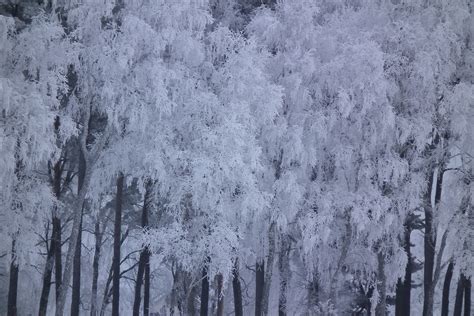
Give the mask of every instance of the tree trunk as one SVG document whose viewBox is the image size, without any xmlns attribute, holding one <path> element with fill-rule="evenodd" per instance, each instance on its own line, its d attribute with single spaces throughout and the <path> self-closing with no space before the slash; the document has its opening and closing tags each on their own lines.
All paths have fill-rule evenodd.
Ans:
<svg viewBox="0 0 474 316">
<path fill-rule="evenodd" d="M 276 236 L 275 227 L 274 221 L 270 226 L 268 235 L 269 241 L 269 248 L 264 277 L 264 286 L 262 302 L 263 315 L 268 315 L 270 289 L 273 272 L 273 268 L 275 253 L 275 234 Z"/>
<path fill-rule="evenodd" d="M 262 316 L 263 314 L 263 297 L 264 287 L 265 273 L 264 264 L 265 264 L 264 260 L 261 260 L 256 262 L 256 279 L 255 277 L 256 283 L 255 305 L 255 316 Z"/>
<path fill-rule="evenodd" d="M 450 288 L 453 272 L 453 268 L 454 266 L 453 261 L 450 261 L 446 273 L 443 287 L 442 302 L 441 316 L 448 316 L 449 310 L 449 298 Z"/>
<path fill-rule="evenodd" d="M 207 262 L 206 262 L 203 268 L 202 273 L 202 283 L 201 294 L 200 315 L 203 316 L 207 316 L 208 314 L 209 293 L 209 284 L 208 271 Z"/>
<path fill-rule="evenodd" d="M 112 283 L 113 275 L 113 267 L 114 269 L 113 262 L 112 263 L 110 266 L 108 275 L 104 291 L 101 307 L 100 312 L 100 316 L 101 316 L 105 315 L 105 311 L 107 306 L 110 302 L 110 296 L 112 295 L 111 293 L 110 284 Z"/>
<path fill-rule="evenodd" d="M 116 206 L 115 211 L 114 234 L 113 271 L 113 278 L 112 293 L 113 297 L 112 304 L 112 316 L 119 316 L 120 290 L 120 266 L 121 230 L 122 210 L 123 188 L 124 177 L 122 173 L 119 173 L 117 180 Z"/>
<path fill-rule="evenodd" d="M 464 289 L 464 278 L 465 278 L 463 274 L 462 273 L 458 281 L 457 287 L 455 300 L 454 311 L 453 316 L 461 316 L 462 312 L 463 299 Z"/>
<path fill-rule="evenodd" d="M 149 314 L 150 290 L 150 252 L 147 247 L 145 253 L 145 266 L 144 287 L 144 316 L 148 316 Z"/>
<path fill-rule="evenodd" d="M 97 156 L 93 157 L 88 156 L 85 162 L 83 183 L 74 203 L 72 208 L 73 220 L 71 234 L 69 240 L 68 248 L 66 256 L 65 267 L 58 297 L 56 303 L 56 309 L 55 316 L 63 316 L 66 299 L 72 274 L 72 267 L 74 254 L 79 233 L 81 218 L 81 214 L 87 191 L 89 187 L 91 174 L 90 170 Z M 80 144 L 82 153 L 85 158 L 88 154 L 88 150 L 86 146 L 89 127 L 90 113 L 90 108 L 86 108 L 86 113 L 83 121 L 84 123 L 83 131 L 80 137 Z M 104 145 L 107 137 L 104 135 L 97 143 L 95 146 L 94 152 L 98 152 Z"/>
<path fill-rule="evenodd" d="M 55 264 L 55 278 L 56 300 L 59 299 L 62 276 L 62 268 L 61 233 L 61 223 L 58 206 L 55 207 L 53 214 L 53 221 L 52 219 L 53 226 L 52 237 L 54 240 L 54 244 L 55 246 L 53 250 L 54 252 Z M 57 200 L 59 200 L 61 192 L 61 184 L 62 170 L 60 161 L 58 161 L 54 164 L 53 171 L 53 193 Z M 59 121 L 57 118 L 56 122 L 59 128 Z"/>
<path fill-rule="evenodd" d="M 73 266 L 73 278 L 72 289 L 71 312 L 71 316 L 79 316 L 80 302 L 81 275 L 81 263 L 82 241 L 82 227 L 84 207 L 81 211 L 81 216 L 78 235 L 74 257 Z M 79 150 L 78 184 L 78 195 L 84 183 L 85 174 L 86 170 L 86 164 L 84 156 L 81 150 Z"/>
<path fill-rule="evenodd" d="M 465 278 L 464 287 L 464 292 L 465 296 L 464 301 L 465 299 L 464 306 L 464 316 L 471 316 L 470 312 L 471 308 L 471 279 L 469 278 Z"/>
<path fill-rule="evenodd" d="M 380 250 L 377 256 L 378 267 L 377 272 L 377 277 L 378 281 L 377 288 L 380 298 L 378 303 L 377 304 L 375 311 L 376 316 L 385 316 L 386 314 L 386 288 L 385 265 L 385 259 L 383 254 Z"/>
<path fill-rule="evenodd" d="M 113 280 L 113 278 L 114 262 L 112 260 L 112 264 L 110 266 L 105 286 L 104 291 L 103 298 L 101 306 L 100 313 L 101 316 L 105 315 L 105 313 L 107 306 L 110 302 L 110 299 L 112 295 L 112 290 L 110 286 Z M 122 245 L 128 236 L 129 230 L 127 229 L 123 235 L 122 234 L 120 244 Z M 103 233 L 105 230 L 105 224 L 104 226 Z M 122 263 L 121 261 L 120 264 Z"/>
<path fill-rule="evenodd" d="M 436 231 L 433 226 L 434 210 L 439 203 L 440 202 L 443 176 L 443 172 L 438 169 L 434 172 L 430 172 L 428 184 L 424 197 L 425 223 L 424 246 L 424 293 L 423 312 L 423 316 L 432 316 L 433 312 L 434 294 L 433 277 L 435 258 L 436 235 Z M 436 186 L 435 197 L 435 201 L 434 205 L 431 205 L 431 196 L 433 185 L 434 183 Z M 437 173 L 436 183 L 434 182 L 435 172 Z"/>
<path fill-rule="evenodd" d="M 288 281 L 290 277 L 289 257 L 290 251 L 290 239 L 286 234 L 282 234 L 280 238 L 280 247 L 279 260 L 278 264 L 280 277 L 280 284 L 279 301 L 278 310 L 279 316 L 287 316 L 287 293 Z"/>
<path fill-rule="evenodd" d="M 217 316 L 223 316 L 224 314 L 224 303 L 223 284 L 223 275 L 219 273 L 216 277 L 217 279 L 217 294 L 218 298 L 217 303 Z"/>
<path fill-rule="evenodd" d="M 410 223 L 407 222 L 405 225 L 404 242 L 404 249 L 407 255 L 407 264 L 405 269 L 405 273 L 404 280 L 400 278 L 398 280 L 396 290 L 396 297 L 395 316 L 401 316 L 410 315 L 411 295 L 412 271 L 411 239 L 411 230 Z"/>
<path fill-rule="evenodd" d="M 235 316 L 243 316 L 243 315 L 242 292 L 241 287 L 239 271 L 239 261 L 237 257 L 234 261 L 234 265 L 232 273 L 232 278 L 233 276 L 232 283 L 233 288 L 234 306 L 234 312 Z"/>
<path fill-rule="evenodd" d="M 195 302 L 198 295 L 198 288 L 197 286 L 193 286 L 189 288 L 189 284 L 186 281 L 187 277 L 189 280 L 189 276 L 188 273 L 184 273 L 181 275 L 182 279 L 181 282 L 183 282 L 184 291 L 186 299 L 186 313 L 183 314 L 192 316 L 197 315 Z M 178 307 L 180 304 L 180 302 L 178 302 Z"/>
<path fill-rule="evenodd" d="M 141 299 L 141 290 L 144 278 L 145 268 L 147 264 L 148 248 L 144 246 L 140 253 L 138 268 L 137 277 L 135 285 L 135 293 L 133 309 L 133 315 L 138 316 L 139 314 Z M 150 183 L 147 183 L 146 186 L 142 211 L 141 226 L 144 230 L 148 225 L 148 212 L 150 193 L 151 195 L 150 189 L 151 191 Z M 144 315 L 148 315 L 147 314 L 144 309 Z"/>
<path fill-rule="evenodd" d="M 12 244 L 12 253 L 10 267 L 9 289 L 8 294 L 8 304 L 7 302 L 8 310 L 8 316 L 17 316 L 17 301 L 18 281 L 18 277 L 19 271 L 16 254 L 15 243 L 15 239 L 13 239 Z"/>
<path fill-rule="evenodd" d="M 144 260 L 145 260 L 143 251 L 141 251 L 139 260 L 137 276 L 135 284 L 135 293 L 133 309 L 133 315 L 135 316 L 139 316 L 140 307 L 141 299 L 141 289 L 143 282 L 144 273 L 145 267 Z"/>
<path fill-rule="evenodd" d="M 80 300 L 80 291 L 81 281 L 80 283 L 81 275 L 81 261 L 82 239 L 82 213 L 81 218 L 79 230 L 74 257 L 73 268 L 73 279 L 72 288 L 71 311 L 71 316 L 79 316 Z"/>
<path fill-rule="evenodd" d="M 46 316 L 49 297 L 51 287 L 51 283 L 52 273 L 54 262 L 54 250 L 55 246 L 53 237 L 51 238 L 50 245 L 47 254 L 47 258 L 44 272 L 43 277 L 42 288 L 40 300 L 39 311 L 38 316 Z"/>
<path fill-rule="evenodd" d="M 62 282 L 62 259 L 61 242 L 62 244 L 61 237 L 61 221 L 59 217 L 55 216 L 53 218 L 53 237 L 55 246 L 53 252 L 54 250 L 54 258 L 55 264 L 54 262 L 55 272 L 55 281 L 56 299 L 58 302 L 60 295 L 60 290 Z"/>
<path fill-rule="evenodd" d="M 98 284 L 99 264 L 101 248 L 103 235 L 103 229 L 101 232 L 100 225 L 100 216 L 95 225 L 94 233 L 96 242 L 95 243 L 95 248 L 93 262 L 92 286 L 91 297 L 91 311 L 90 316 L 97 316 L 97 298 Z"/>
</svg>

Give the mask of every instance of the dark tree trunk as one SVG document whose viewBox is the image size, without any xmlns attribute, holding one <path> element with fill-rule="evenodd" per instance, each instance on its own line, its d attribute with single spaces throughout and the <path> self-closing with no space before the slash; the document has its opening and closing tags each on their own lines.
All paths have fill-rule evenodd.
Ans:
<svg viewBox="0 0 474 316">
<path fill-rule="evenodd" d="M 81 261 L 82 239 L 82 213 L 81 216 L 81 220 L 79 228 L 79 232 L 76 245 L 73 264 L 73 274 L 72 289 L 71 312 L 71 316 L 79 316 L 80 300 L 80 291 L 81 281 L 80 283 L 81 275 Z"/>
<path fill-rule="evenodd" d="M 40 300 L 39 311 L 38 316 L 46 316 L 48 303 L 51 284 L 52 273 L 54 262 L 54 250 L 55 246 L 53 237 L 51 238 L 50 245 L 47 254 L 47 258 L 44 272 L 43 277 L 42 288 Z"/>
<path fill-rule="evenodd" d="M 56 207 L 53 214 L 53 218 L 52 222 L 53 226 L 52 238 L 54 239 L 54 254 L 55 278 L 56 300 L 58 300 L 62 281 L 62 253 L 61 248 L 62 244 L 61 237 L 62 231 L 61 223 L 58 206 Z M 62 175 L 61 164 L 59 161 L 55 163 L 53 170 L 53 192 L 57 200 L 59 200 L 61 192 L 61 177 Z"/>
<path fill-rule="evenodd" d="M 450 288 L 453 272 L 454 263 L 451 261 L 448 266 L 446 273 L 443 287 L 442 302 L 441 316 L 448 316 L 449 310 L 449 298 Z"/>
<path fill-rule="evenodd" d="M 218 298 L 217 303 L 217 316 L 223 316 L 224 314 L 224 304 L 223 285 L 223 275 L 219 273 L 217 276 L 217 294 Z"/>
<path fill-rule="evenodd" d="M 375 311 L 376 316 L 382 316 L 386 315 L 386 295 L 387 297 L 386 288 L 385 263 L 385 259 L 383 254 L 380 250 L 377 256 L 378 265 L 377 274 L 377 282 L 378 280 L 377 289 L 379 293 L 380 297 L 379 303 L 378 301 Z"/>
<path fill-rule="evenodd" d="M 259 316 L 263 315 L 263 299 L 264 285 L 265 273 L 264 264 L 264 260 L 260 260 L 262 261 L 257 261 L 256 266 L 256 279 L 255 277 L 256 283 L 255 305 L 255 316 Z"/>
<path fill-rule="evenodd" d="M 428 186 L 424 196 L 425 223 L 424 246 L 424 293 L 423 312 L 423 316 L 432 316 L 433 312 L 434 294 L 433 277 L 435 258 L 436 235 L 436 231 L 433 225 L 434 210 L 440 201 L 443 179 L 443 172 L 438 170 L 435 192 L 435 203 L 433 208 L 431 204 L 431 194 L 434 181 L 434 172 L 431 172 L 429 176 Z"/>
<path fill-rule="evenodd" d="M 135 293 L 133 309 L 133 315 L 135 316 L 139 316 L 140 307 L 141 299 L 141 289 L 143 282 L 144 272 L 145 268 L 144 259 L 144 253 L 143 250 L 140 254 L 137 276 L 135 284 Z"/>
<path fill-rule="evenodd" d="M 149 252 L 146 247 L 141 251 L 140 256 L 137 277 L 135 287 L 135 294 L 133 310 L 133 315 L 138 316 L 139 314 L 141 298 L 141 288 L 144 283 L 144 316 L 149 316 L 149 307 L 150 285 L 150 277 L 149 256 Z"/>
<path fill-rule="evenodd" d="M 457 287 L 455 300 L 454 311 L 453 316 L 461 316 L 462 312 L 463 299 L 464 289 L 464 278 L 465 278 L 463 274 L 462 273 L 458 281 Z"/>
<path fill-rule="evenodd" d="M 183 314 L 193 316 L 197 314 L 196 309 L 195 302 L 198 295 L 198 287 L 196 286 L 192 286 L 190 290 L 186 294 L 186 287 L 190 285 L 186 281 L 186 279 L 190 277 L 188 275 L 187 273 L 183 273 L 182 278 L 183 278 L 182 283 L 185 288 L 183 292 L 186 296 L 186 313 Z M 180 305 L 179 301 L 178 303 L 178 307 Z"/>
<path fill-rule="evenodd" d="M 71 316 L 79 316 L 80 302 L 81 273 L 81 262 L 82 240 L 82 232 L 83 214 L 84 210 L 82 208 L 78 236 L 75 250 L 73 262 L 73 278 L 72 289 L 71 312 Z M 86 168 L 86 164 L 84 156 L 81 149 L 79 151 L 78 184 L 78 188 L 77 193 L 78 195 L 84 183 Z"/>
<path fill-rule="evenodd" d="M 8 316 L 17 316 L 17 300 L 18 282 L 18 278 L 19 270 L 16 256 L 15 241 L 14 239 L 12 242 L 12 253 L 10 267 L 9 289 L 8 294 L 8 304 L 7 302 L 8 310 Z"/>
<path fill-rule="evenodd" d="M 398 316 L 408 315 L 410 314 L 406 314 L 404 300 L 404 292 L 405 290 L 404 286 L 404 282 L 402 280 L 402 278 L 398 278 L 396 288 L 396 292 L 395 311 L 395 315 Z"/>
<path fill-rule="evenodd" d="M 112 293 L 113 297 L 112 304 L 112 316 L 119 316 L 120 288 L 120 263 L 121 233 L 122 205 L 123 193 L 123 187 L 124 177 L 122 173 L 118 174 L 117 182 L 116 205 L 115 213 L 114 234 L 114 242 L 113 265 L 113 280 Z"/>
<path fill-rule="evenodd" d="M 464 293 L 465 295 L 464 300 L 465 300 L 464 305 L 464 316 L 471 316 L 470 312 L 471 308 L 471 278 L 465 278 L 464 287 Z"/>
<path fill-rule="evenodd" d="M 56 300 L 58 300 L 60 292 L 60 289 L 62 281 L 62 262 L 61 239 L 61 220 L 56 216 L 54 216 L 52 221 L 53 223 L 53 237 L 55 246 L 53 250 L 54 252 L 55 280 Z"/>
<path fill-rule="evenodd" d="M 268 315 L 269 301 L 270 290 L 273 273 L 273 269 L 276 243 L 275 239 L 276 235 L 276 227 L 275 222 L 272 222 L 269 228 L 268 233 L 268 254 L 266 258 L 266 264 L 264 278 L 264 285 L 262 303 L 262 311 L 263 315 Z"/>
<path fill-rule="evenodd" d="M 411 303 L 411 294 L 412 272 L 412 266 L 411 243 L 411 223 L 407 222 L 405 225 L 404 242 L 404 249 L 407 255 L 407 264 L 405 269 L 405 273 L 404 280 L 400 278 L 398 280 L 396 290 L 396 297 L 395 316 L 403 316 L 410 315 Z"/>
<path fill-rule="evenodd" d="M 102 241 L 103 233 L 100 228 L 100 218 L 96 221 L 94 233 L 96 242 L 95 244 L 95 248 L 93 262 L 92 286 L 91 303 L 91 311 L 90 316 L 97 316 L 98 309 L 97 308 L 97 300 L 98 282 L 99 264 L 100 256 Z"/>
<path fill-rule="evenodd" d="M 234 262 L 234 265 L 232 273 L 232 278 L 233 276 L 232 283 L 233 288 L 234 306 L 234 312 L 235 316 L 243 316 L 243 315 L 242 292 L 239 271 L 239 262 L 237 257 Z"/>
<path fill-rule="evenodd" d="M 101 316 L 105 315 L 105 313 L 107 306 L 110 302 L 110 300 L 113 294 L 113 289 L 110 288 L 111 285 L 113 281 L 113 279 L 114 263 L 112 259 L 112 263 L 110 266 L 104 290 L 104 292 L 101 306 L 100 313 Z M 123 235 L 121 237 L 120 245 L 122 245 L 125 241 L 128 236 L 129 230 L 127 229 Z M 105 229 L 105 227 L 103 231 L 104 233 Z M 121 277 L 119 274 L 119 278 Z M 122 263 L 121 261 L 120 264 Z"/>
<path fill-rule="evenodd" d="M 206 262 L 203 268 L 202 273 L 202 281 L 201 294 L 200 315 L 203 316 L 207 316 L 208 314 L 209 293 L 209 283 L 207 262 Z"/>
<path fill-rule="evenodd" d="M 144 316 L 148 316 L 149 314 L 150 294 L 150 253 L 148 249 L 146 249 L 145 256 L 145 266 L 144 287 Z"/>
<path fill-rule="evenodd" d="M 280 286 L 279 301 L 278 310 L 279 316 L 287 316 L 287 291 L 288 283 L 290 275 L 289 263 L 290 245 L 290 240 L 287 235 L 283 234 L 280 238 L 280 247 L 279 260 L 278 264 L 280 277 Z"/>
<path fill-rule="evenodd" d="M 146 265 L 149 264 L 148 259 L 148 247 L 144 246 L 140 253 L 138 268 L 137 277 L 135 285 L 135 293 L 133 309 L 133 315 L 138 316 L 139 314 L 141 299 L 141 289 L 143 284 Z M 147 183 L 146 186 L 142 211 L 141 226 L 142 228 L 146 228 L 148 225 L 148 211 L 150 200 L 149 202 L 151 191 L 150 183 Z M 144 315 L 148 315 L 148 312 L 144 310 Z"/>
</svg>

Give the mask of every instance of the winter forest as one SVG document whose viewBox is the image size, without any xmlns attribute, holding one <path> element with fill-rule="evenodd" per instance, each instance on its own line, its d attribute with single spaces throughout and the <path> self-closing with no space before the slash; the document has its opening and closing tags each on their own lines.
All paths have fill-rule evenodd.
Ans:
<svg viewBox="0 0 474 316">
<path fill-rule="evenodd" d="M 471 0 L 0 0 L 0 315 L 92 315 L 142 315 L 146 316 L 211 315 L 377 315 L 470 316 L 474 265 L 474 4 Z"/>
</svg>

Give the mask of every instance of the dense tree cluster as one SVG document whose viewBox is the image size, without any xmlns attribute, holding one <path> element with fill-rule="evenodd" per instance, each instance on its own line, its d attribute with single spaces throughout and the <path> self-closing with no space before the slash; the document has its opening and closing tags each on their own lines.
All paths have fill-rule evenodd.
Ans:
<svg viewBox="0 0 474 316">
<path fill-rule="evenodd" d="M 471 315 L 471 279 L 474 273 L 474 4 L 468 0 L 181 0 L 0 0 L 0 262 L 0 314 L 10 315 L 174 315 L 416 315 Z"/>
</svg>

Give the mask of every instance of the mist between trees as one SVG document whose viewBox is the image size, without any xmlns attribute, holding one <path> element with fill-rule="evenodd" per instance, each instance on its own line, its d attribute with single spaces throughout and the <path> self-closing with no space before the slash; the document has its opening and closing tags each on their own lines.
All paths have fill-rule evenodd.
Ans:
<svg viewBox="0 0 474 316">
<path fill-rule="evenodd" d="M 471 315 L 471 282 L 474 271 L 474 131 L 474 3 L 468 0 L 108 0 L 0 0 L 0 315 L 218 315 L 425 315 Z"/>
</svg>

